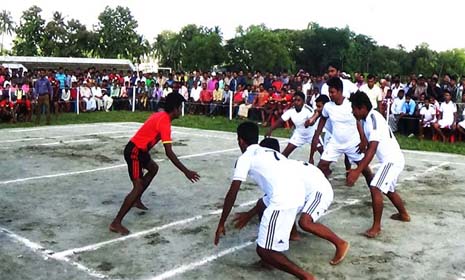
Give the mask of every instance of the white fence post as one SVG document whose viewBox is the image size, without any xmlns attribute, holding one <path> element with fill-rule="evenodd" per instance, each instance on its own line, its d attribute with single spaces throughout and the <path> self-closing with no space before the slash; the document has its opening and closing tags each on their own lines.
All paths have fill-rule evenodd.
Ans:
<svg viewBox="0 0 465 280">
<path fill-rule="evenodd" d="M 76 110 L 78 116 L 80 112 L 80 87 L 77 87 L 77 91 L 76 104 Z"/>
<path fill-rule="evenodd" d="M 232 106 L 233 100 L 233 94 L 232 91 L 229 97 L 230 101 L 229 99 L 229 120 L 232 120 L 233 111 L 232 113 L 233 104 Z"/>
<path fill-rule="evenodd" d="M 133 91 L 132 106 L 132 112 L 135 112 L 135 108 L 136 92 L 136 88 L 137 87 L 133 86 Z"/>
</svg>

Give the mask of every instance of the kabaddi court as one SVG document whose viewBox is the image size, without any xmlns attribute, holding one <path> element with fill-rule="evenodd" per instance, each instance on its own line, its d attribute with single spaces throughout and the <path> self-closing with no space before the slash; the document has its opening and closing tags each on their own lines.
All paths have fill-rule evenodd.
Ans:
<svg viewBox="0 0 465 280">
<path fill-rule="evenodd" d="M 102 123 L 96 124 L 9 129 L 2 129 L 0 135 L 0 279 L 134 279 L 139 280 L 160 279 L 294 279 L 290 275 L 263 267 L 258 263 L 255 247 L 258 219 L 241 231 L 235 230 L 231 223 L 234 212 L 248 210 L 260 196 L 260 190 L 252 183 L 244 183 L 237 199 L 237 204 L 228 220 L 226 234 L 215 248 L 213 241 L 224 197 L 229 187 L 235 160 L 240 155 L 235 133 L 210 131 L 178 127 L 173 127 L 173 150 L 188 168 L 198 171 L 201 177 L 199 182 L 192 184 L 167 159 L 160 143 L 151 152 L 161 169 L 142 199 L 149 208 L 148 212 L 132 209 L 122 222 L 132 231 L 130 235 L 122 236 L 109 232 L 108 226 L 116 214 L 131 186 L 123 156 L 124 146 L 141 124 L 137 123 Z M 404 151 L 406 164 L 399 180 L 398 189 L 412 218 L 409 224 L 388 219 L 395 210 L 386 197 L 383 219 L 383 232 L 375 239 L 368 239 L 360 234 L 370 227 L 372 220 L 371 199 L 362 177 L 353 188 L 346 187 L 343 162 L 334 163 L 331 181 L 335 194 L 335 199 L 327 215 L 320 220 L 352 245 L 345 260 L 337 266 L 331 266 L 329 262 L 335 250 L 329 242 L 303 232 L 301 241 L 292 242 L 288 257 L 320 279 L 465 279 L 465 157 L 450 154 Z M 293 159 L 307 159 L 309 145 L 290 154 Z M 286 139 L 281 139 L 282 149 L 286 144 Z"/>
</svg>

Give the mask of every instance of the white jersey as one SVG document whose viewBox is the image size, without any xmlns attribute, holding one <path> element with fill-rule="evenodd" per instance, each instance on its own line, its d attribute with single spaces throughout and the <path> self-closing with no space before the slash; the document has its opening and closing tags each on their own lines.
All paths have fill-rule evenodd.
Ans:
<svg viewBox="0 0 465 280">
<path fill-rule="evenodd" d="M 332 101 L 326 103 L 323 108 L 322 113 L 323 117 L 327 118 L 327 122 L 331 122 L 332 134 L 332 138 L 337 144 L 347 146 L 352 146 L 358 144 L 360 141 L 360 136 L 357 129 L 356 120 L 352 113 L 352 109 L 350 101 L 346 98 L 344 98 L 342 105 L 338 105 Z"/>
<path fill-rule="evenodd" d="M 440 106 L 440 110 L 442 113 L 442 118 L 443 122 L 449 124 L 447 125 L 452 125 L 454 121 L 454 113 L 458 112 L 457 111 L 457 106 L 451 101 L 448 102 L 450 103 L 442 102 Z"/>
<path fill-rule="evenodd" d="M 300 112 L 299 111 L 298 113 L 294 107 L 290 109 L 283 113 L 281 117 L 283 121 L 287 121 L 291 119 L 295 126 L 295 132 L 293 133 L 298 133 L 302 136 L 313 136 L 315 129 L 315 125 L 305 128 L 305 122 L 309 119 L 314 115 L 314 110 L 309 106 L 305 104 L 304 104 Z"/>
<path fill-rule="evenodd" d="M 307 196 L 318 191 L 321 192 L 332 192 L 332 188 L 329 182 L 320 169 L 313 165 L 306 162 L 294 160 L 290 160 L 295 167 L 299 174 L 298 175 L 303 181 L 305 185 L 305 195 Z"/>
<path fill-rule="evenodd" d="M 297 176 L 297 172 L 290 160 L 285 157 L 281 154 L 271 149 L 261 147 L 257 144 L 249 146 L 245 152 L 238 158 L 234 172 L 233 180 L 246 181 L 248 174 L 256 182 L 270 200 L 270 206 L 274 209 L 281 210 L 302 207 L 305 201 L 305 194 L 304 183 L 301 178 Z"/>
<path fill-rule="evenodd" d="M 423 118 L 424 125 L 428 125 L 432 123 L 436 122 L 436 109 L 434 105 L 429 104 L 429 106 L 428 107 L 424 106 L 420 109 L 420 114 Z"/>
<path fill-rule="evenodd" d="M 404 158 L 399 145 L 395 137 L 383 116 L 378 112 L 372 109 L 368 114 L 365 120 L 362 121 L 363 128 L 368 142 L 374 141 L 379 142 L 376 153 L 377 159 L 382 163 L 389 162 L 400 163 L 398 162 L 404 163 Z"/>
<path fill-rule="evenodd" d="M 344 97 L 349 98 L 353 92 L 354 94 L 358 89 L 356 85 L 349 80 L 347 79 L 342 79 L 340 78 L 343 84 L 343 88 L 342 92 Z M 321 89 L 321 94 L 326 95 L 329 97 L 329 88 L 327 84 L 328 83 L 324 83 Z"/>
</svg>

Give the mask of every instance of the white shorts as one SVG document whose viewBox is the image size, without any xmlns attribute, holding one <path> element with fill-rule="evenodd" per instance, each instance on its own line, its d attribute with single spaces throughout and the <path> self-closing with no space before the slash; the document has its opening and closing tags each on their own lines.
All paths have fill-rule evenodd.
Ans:
<svg viewBox="0 0 465 280">
<path fill-rule="evenodd" d="M 385 162 L 381 166 L 376 173 L 370 185 L 372 187 L 376 187 L 382 191 L 383 193 L 394 192 L 398 178 L 404 167 L 404 163 Z"/>
<path fill-rule="evenodd" d="M 438 119 L 438 124 L 440 127 L 441 128 L 450 128 L 452 126 L 453 122 L 447 120 L 441 119 L 439 121 Z"/>
<path fill-rule="evenodd" d="M 291 138 L 290 137 L 289 143 L 297 147 L 303 146 L 303 145 L 307 143 L 311 145 L 313 136 L 313 134 L 304 135 L 300 134 L 302 133 L 294 132 Z"/>
<path fill-rule="evenodd" d="M 459 121 L 458 125 L 463 128 L 465 129 L 465 120 L 460 122 Z"/>
<path fill-rule="evenodd" d="M 333 201 L 334 195 L 331 185 L 329 188 L 324 191 L 318 191 L 311 193 L 307 198 L 306 196 L 306 201 L 304 207 L 299 212 L 309 214 L 312 218 L 313 222 L 316 222 L 319 218 L 325 214 Z"/>
<path fill-rule="evenodd" d="M 358 146 L 357 148 L 358 143 L 351 146 L 341 146 L 341 145 L 334 142 L 334 138 L 331 138 L 328 143 L 325 147 L 323 154 L 321 156 L 321 160 L 327 161 L 330 162 L 337 162 L 341 155 L 345 154 L 352 163 L 358 162 L 362 160 L 364 156 L 363 152 L 362 154 L 357 152 L 358 148 Z"/>
<path fill-rule="evenodd" d="M 289 240 L 291 231 L 293 226 L 295 222 L 296 215 L 298 212 L 297 208 L 281 210 L 278 210 L 267 207 L 264 212 L 260 223 L 257 242 L 257 245 L 265 249 L 280 252 L 285 251 L 289 249 Z"/>
</svg>

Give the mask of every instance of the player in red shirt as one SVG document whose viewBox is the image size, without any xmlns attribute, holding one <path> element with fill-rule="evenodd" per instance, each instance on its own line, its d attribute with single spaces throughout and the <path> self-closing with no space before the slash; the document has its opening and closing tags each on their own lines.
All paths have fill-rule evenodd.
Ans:
<svg viewBox="0 0 465 280">
<path fill-rule="evenodd" d="M 146 211 L 147 207 L 141 202 L 141 196 L 148 187 L 158 171 L 158 166 L 151 158 L 149 152 L 152 147 L 159 141 L 163 143 L 166 155 L 175 166 L 192 182 L 198 181 L 200 177 L 197 172 L 187 169 L 179 160 L 176 155 L 172 150 L 171 129 L 171 121 L 179 117 L 181 113 L 181 106 L 184 99 L 180 94 L 168 94 L 165 103 L 165 111 L 154 113 L 142 126 L 131 139 L 124 150 L 124 156 L 128 166 L 129 175 L 133 184 L 133 189 L 126 197 L 117 215 L 109 227 L 110 231 L 119 233 L 123 235 L 129 234 L 129 230 L 121 224 L 124 217 L 133 206 Z M 144 176 L 142 169 L 149 170 Z"/>
</svg>

